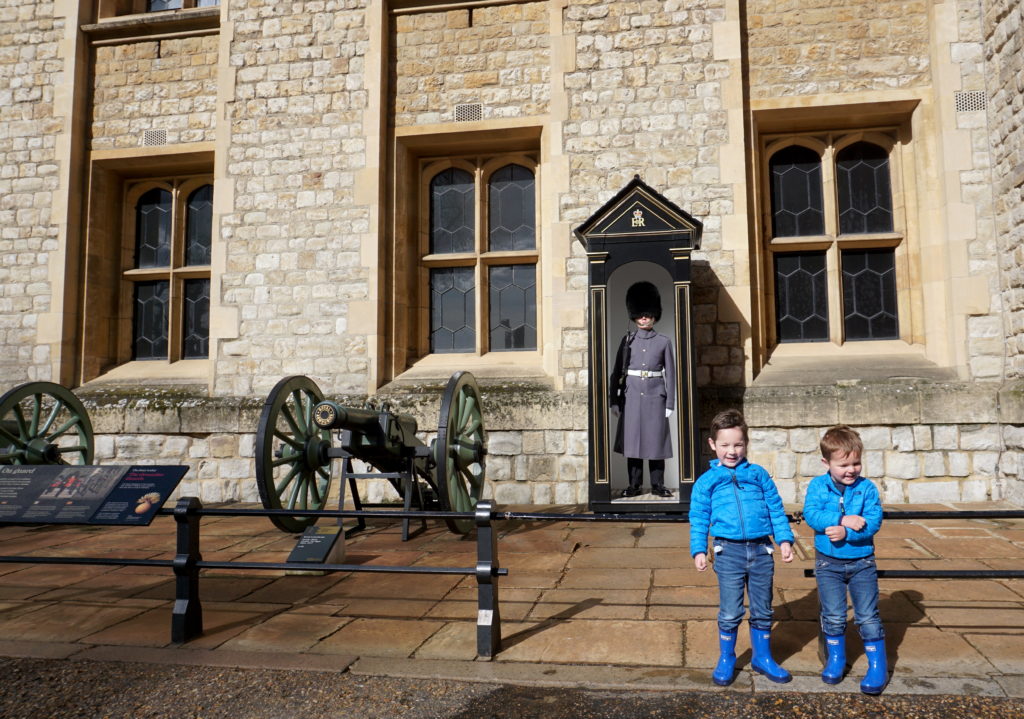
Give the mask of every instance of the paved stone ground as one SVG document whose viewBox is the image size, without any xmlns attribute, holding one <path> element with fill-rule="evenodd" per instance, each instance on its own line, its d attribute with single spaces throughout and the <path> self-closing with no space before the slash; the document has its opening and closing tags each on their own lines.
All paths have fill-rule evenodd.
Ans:
<svg viewBox="0 0 1024 719">
<path fill-rule="evenodd" d="M 354 675 L 506 682 L 523 685 L 656 690 L 712 690 L 708 675 L 716 655 L 714 621 L 718 601 L 713 572 L 696 573 L 688 556 L 688 525 L 572 522 L 502 524 L 498 557 L 510 576 L 499 580 L 504 642 L 495 662 L 475 661 L 476 592 L 473 577 L 354 573 L 304 577 L 249 570 L 205 570 L 201 585 L 205 635 L 183 646 L 170 644 L 173 579 L 167 568 L 0 564 L 0 655 L 57 659 L 125 660 L 183 665 L 348 672 Z M 881 605 L 894 677 L 886 693 L 1024 697 L 1024 580 L 883 580 Z M 1024 520 L 886 521 L 877 544 L 881 568 L 1020 569 L 1024 564 Z M 796 677 L 790 691 L 855 693 L 866 662 L 854 629 L 850 629 L 851 676 L 837 687 L 825 687 L 818 678 L 816 600 L 813 580 L 802 576 L 812 552 L 808 527 L 796 525 L 798 561 L 777 565 L 775 609 L 779 622 L 773 638 L 777 657 Z M 159 517 L 149 528 L 30 526 L 0 526 L 0 555 L 172 557 L 175 527 L 171 517 Z M 346 564 L 474 566 L 475 541 L 449 533 L 438 524 L 403 544 L 397 522 L 381 520 L 347 541 Z M 209 518 L 202 522 L 202 556 L 208 560 L 284 561 L 297 539 L 274 529 L 265 518 Z M 757 693 L 779 689 L 744 670 L 729 691 Z M 971 505 L 900 505 L 900 509 L 979 508 Z M 741 632 L 739 667 L 749 664 L 749 649 Z"/>
</svg>

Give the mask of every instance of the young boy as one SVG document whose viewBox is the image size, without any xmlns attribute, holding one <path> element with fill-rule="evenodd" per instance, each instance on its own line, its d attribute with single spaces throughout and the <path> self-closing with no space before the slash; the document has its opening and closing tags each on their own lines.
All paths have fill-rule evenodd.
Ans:
<svg viewBox="0 0 1024 719">
<path fill-rule="evenodd" d="M 690 549 L 697 571 L 705 571 L 708 565 L 707 550 L 709 528 L 713 537 L 714 569 L 718 577 L 720 602 L 718 617 L 720 656 L 712 675 L 715 684 L 726 686 L 734 680 L 735 672 L 737 629 L 744 615 L 744 586 L 749 600 L 752 655 L 751 668 L 776 683 L 790 682 L 791 675 L 774 661 L 770 649 L 774 563 L 772 537 L 778 542 L 783 562 L 792 562 L 794 538 L 778 491 L 766 470 L 746 460 L 748 430 L 742 414 L 736 410 L 727 410 L 718 414 L 711 422 L 709 444 L 717 457 L 693 485 L 689 515 L 691 526 Z"/>
<path fill-rule="evenodd" d="M 821 678 L 826 684 L 837 684 L 842 680 L 846 666 L 845 633 L 847 618 L 847 591 L 852 601 L 855 621 L 864 644 L 869 667 L 859 689 L 866 694 L 880 695 L 888 679 L 884 634 L 878 609 L 878 588 L 873 539 L 882 524 L 882 509 L 877 489 L 871 481 L 861 476 L 863 444 L 858 433 L 846 425 L 838 425 L 827 430 L 820 443 L 822 461 L 828 471 L 813 479 L 807 490 L 803 512 L 804 519 L 815 532 L 815 572 L 821 610 L 821 625 L 828 654 Z"/>
</svg>

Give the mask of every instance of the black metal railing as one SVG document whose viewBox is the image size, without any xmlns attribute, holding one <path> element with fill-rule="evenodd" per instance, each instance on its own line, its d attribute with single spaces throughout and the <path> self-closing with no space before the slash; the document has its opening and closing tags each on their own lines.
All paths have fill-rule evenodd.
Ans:
<svg viewBox="0 0 1024 719">
<path fill-rule="evenodd" d="M 508 574 L 508 570 L 498 567 L 497 538 L 492 522 L 494 514 L 492 502 L 480 501 L 475 512 L 381 511 L 322 510 L 318 511 L 212 508 L 204 508 L 197 498 L 180 498 L 173 509 L 162 509 L 160 513 L 173 515 L 176 525 L 176 553 L 173 559 L 136 559 L 98 557 L 0 556 L 0 563 L 64 564 L 171 567 L 175 577 L 175 599 L 172 614 L 171 641 L 181 645 L 201 635 L 203 631 L 202 606 L 199 595 L 202 569 L 290 570 L 336 572 L 352 572 L 465 575 L 476 577 L 478 590 L 477 635 L 477 655 L 492 658 L 500 648 L 501 636 L 498 583 L 497 578 Z M 272 516 L 315 516 L 319 518 L 376 517 L 407 519 L 474 519 L 477 531 L 477 561 L 474 567 L 398 566 L 379 565 L 285 562 L 210 561 L 202 559 L 200 525 L 203 517 Z"/>
</svg>

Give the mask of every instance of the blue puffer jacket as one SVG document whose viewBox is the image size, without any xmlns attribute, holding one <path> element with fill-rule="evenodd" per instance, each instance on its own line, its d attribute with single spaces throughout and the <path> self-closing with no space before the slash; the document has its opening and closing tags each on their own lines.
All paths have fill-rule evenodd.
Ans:
<svg viewBox="0 0 1024 719">
<path fill-rule="evenodd" d="M 689 512 L 691 556 L 707 552 L 707 541 L 709 530 L 713 536 L 737 540 L 773 536 L 776 542 L 794 542 L 794 536 L 789 526 L 781 498 L 773 481 L 765 469 L 744 459 L 734 468 L 725 467 L 718 459 L 712 461 L 710 469 L 699 477 L 693 487 Z"/>
<path fill-rule="evenodd" d="M 867 557 L 874 553 L 873 537 L 882 525 L 882 508 L 877 488 L 870 480 L 860 477 L 841 494 L 829 474 L 825 473 L 814 478 L 808 487 L 803 510 L 803 517 L 807 524 L 815 530 L 815 547 L 818 552 L 835 558 L 850 559 Z M 846 538 L 838 542 L 833 542 L 823 533 L 827 527 L 839 525 L 843 515 L 859 515 L 867 522 L 862 530 L 857 531 L 847 528 Z"/>
</svg>

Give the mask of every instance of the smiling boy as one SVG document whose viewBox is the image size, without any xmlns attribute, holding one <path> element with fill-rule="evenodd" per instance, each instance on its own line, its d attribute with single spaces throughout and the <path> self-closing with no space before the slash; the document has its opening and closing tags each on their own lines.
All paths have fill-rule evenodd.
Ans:
<svg viewBox="0 0 1024 719">
<path fill-rule="evenodd" d="M 720 657 L 712 674 L 713 683 L 728 686 L 735 678 L 737 629 L 744 615 L 744 588 L 749 602 L 749 620 L 752 651 L 751 668 L 774 682 L 783 683 L 790 681 L 791 675 L 774 660 L 770 647 L 774 564 L 772 538 L 778 543 L 783 562 L 792 562 L 794 537 L 777 488 L 765 468 L 747 461 L 748 428 L 741 412 L 731 409 L 717 414 L 710 424 L 709 446 L 715 454 L 709 469 L 697 479 L 692 490 L 689 516 L 691 527 L 690 550 L 697 571 L 706 571 L 708 564 L 708 533 L 712 534 L 714 570 L 718 578 L 720 603 L 718 617 Z"/>
<path fill-rule="evenodd" d="M 858 433 L 846 425 L 837 425 L 827 430 L 820 443 L 823 464 L 828 471 L 813 479 L 807 490 L 803 512 L 804 521 L 815 531 L 815 572 L 820 604 L 820 618 L 827 654 L 822 680 L 828 684 L 838 684 L 842 679 L 846 668 L 845 633 L 847 618 L 847 592 L 852 602 L 854 615 L 868 660 L 868 671 L 859 688 L 866 694 L 880 694 L 887 682 L 888 672 L 883 628 L 878 609 L 878 587 L 873 538 L 882 524 L 882 507 L 877 489 L 871 481 L 861 476 L 863 444 Z"/>
</svg>

